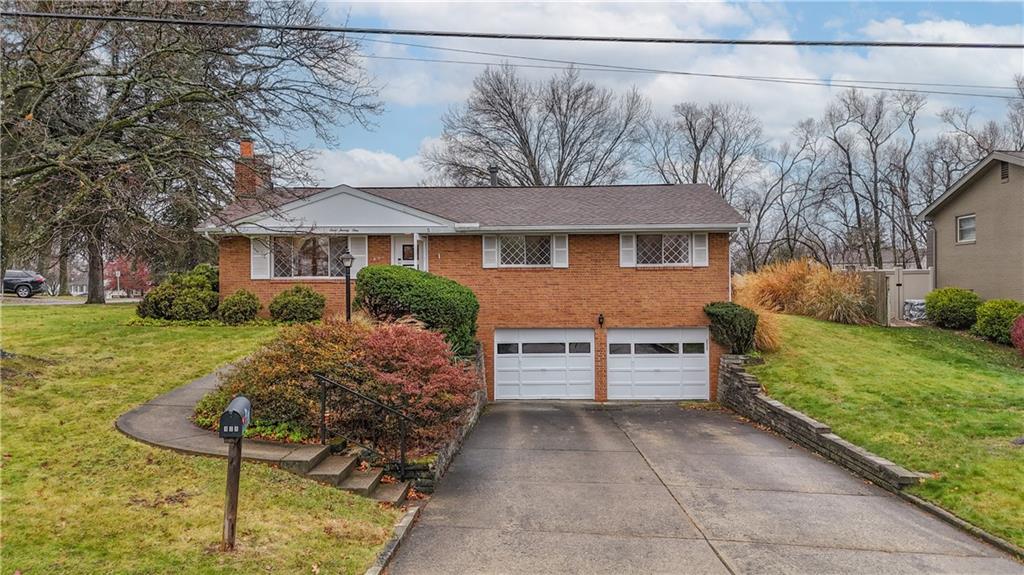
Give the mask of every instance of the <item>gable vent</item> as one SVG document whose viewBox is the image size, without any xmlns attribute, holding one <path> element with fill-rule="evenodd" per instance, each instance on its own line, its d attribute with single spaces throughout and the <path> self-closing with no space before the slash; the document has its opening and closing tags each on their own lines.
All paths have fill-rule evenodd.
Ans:
<svg viewBox="0 0 1024 575">
<path fill-rule="evenodd" d="M 1000 176 L 1003 183 L 1007 182 L 1009 179 L 1009 163 L 1006 161 L 1000 161 Z"/>
</svg>

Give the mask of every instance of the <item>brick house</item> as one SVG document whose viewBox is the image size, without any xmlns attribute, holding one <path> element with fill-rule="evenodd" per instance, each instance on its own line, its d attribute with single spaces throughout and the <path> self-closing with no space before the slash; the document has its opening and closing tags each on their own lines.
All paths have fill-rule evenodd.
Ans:
<svg viewBox="0 0 1024 575">
<path fill-rule="evenodd" d="M 486 357 L 488 392 L 490 399 L 587 399 L 591 400 L 708 399 L 714 396 L 718 360 L 723 350 L 710 340 L 703 305 L 730 299 L 730 234 L 745 225 L 743 218 L 707 185 L 633 185 L 547 188 L 502 187 L 302 188 L 272 188 L 243 165 L 235 183 L 256 188 L 239 190 L 239 197 L 262 195 L 259 205 L 245 199 L 227 207 L 217 220 L 199 229 L 220 243 L 220 293 L 227 295 L 243 288 L 258 294 L 265 307 L 276 294 L 297 284 L 307 285 L 327 296 L 329 313 L 343 311 L 345 288 L 338 257 L 346 248 L 355 258 L 352 274 L 367 265 L 404 265 L 450 278 L 474 290 L 481 304 L 477 332 Z"/>
</svg>

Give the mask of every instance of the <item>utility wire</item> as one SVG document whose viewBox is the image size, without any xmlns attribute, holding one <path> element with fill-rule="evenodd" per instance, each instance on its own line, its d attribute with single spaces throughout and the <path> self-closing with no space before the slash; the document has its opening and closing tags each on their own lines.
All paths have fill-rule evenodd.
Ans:
<svg viewBox="0 0 1024 575">
<path fill-rule="evenodd" d="M 597 71 L 612 71 L 705 77 L 806 85 L 814 85 L 830 87 L 849 87 L 870 90 L 887 90 L 901 92 L 911 92 L 1016 100 L 1020 97 L 992 94 L 915 89 L 894 87 L 888 88 L 862 85 L 872 83 L 899 85 L 943 86 L 947 84 L 918 82 L 872 81 L 849 80 L 833 81 L 820 78 L 805 78 L 720 74 L 658 69 L 549 58 L 527 56 L 505 53 L 435 46 L 401 41 L 363 38 L 362 41 L 468 54 L 561 64 L 583 69 L 593 68 Z M 456 63 L 499 66 L 503 63 L 484 63 L 469 61 L 450 61 Z M 989 88 L 1017 90 L 1016 87 L 1002 86 L 985 86 Z M 424 61 L 449 62 L 444 60 L 423 59 Z M 564 69 L 563 65 L 552 69 Z M 387 57 L 394 60 L 399 57 Z M 961 87 L 957 85 L 947 85 L 953 87 Z"/>
<path fill-rule="evenodd" d="M 8 11 L 4 10 L 0 15 L 10 17 L 45 18 L 115 22 L 202 26 L 290 31 L 336 32 L 349 34 L 388 35 L 511 40 L 623 43 L 712 45 L 753 46 L 784 46 L 938 48 L 999 49 L 1024 49 L 1024 43 L 1000 43 L 990 42 L 980 43 L 915 41 L 911 42 L 849 40 L 775 40 L 700 38 L 599 36 L 469 32 L 336 26 L 257 23 L 249 22 L 159 18 L 155 17 Z"/>
<path fill-rule="evenodd" d="M 650 74 L 678 75 L 764 82 L 786 84 L 885 91 L 909 92 L 926 94 L 949 95 L 991 98 L 1010 100 L 1019 99 L 1013 96 L 923 89 L 878 86 L 868 86 L 840 81 L 831 81 L 819 78 L 801 79 L 702 73 L 648 68 L 622 67 L 609 66 L 593 67 L 587 64 L 576 65 L 570 61 L 565 65 L 541 64 L 518 64 L 503 62 L 493 62 L 390 56 L 371 54 L 363 54 L 367 58 L 384 60 L 502 67 L 507 65 L 515 68 L 538 69 L 570 70 Z"/>
</svg>

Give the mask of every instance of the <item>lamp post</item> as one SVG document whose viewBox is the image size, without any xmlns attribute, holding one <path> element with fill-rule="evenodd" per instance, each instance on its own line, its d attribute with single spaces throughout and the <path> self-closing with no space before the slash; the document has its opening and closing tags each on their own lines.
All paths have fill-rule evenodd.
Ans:
<svg viewBox="0 0 1024 575">
<path fill-rule="evenodd" d="M 351 268 L 354 262 L 355 257 L 350 253 L 347 246 L 340 256 L 340 260 L 344 270 L 345 286 L 345 312 L 346 322 L 351 322 L 351 295 L 350 276 Z"/>
</svg>

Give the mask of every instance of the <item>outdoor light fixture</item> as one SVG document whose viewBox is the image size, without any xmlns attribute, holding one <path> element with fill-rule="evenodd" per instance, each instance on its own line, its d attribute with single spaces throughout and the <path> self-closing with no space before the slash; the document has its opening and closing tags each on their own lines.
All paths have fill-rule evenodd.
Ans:
<svg viewBox="0 0 1024 575">
<path fill-rule="evenodd" d="M 605 319 L 603 313 L 600 313 L 597 319 L 599 326 L 603 326 L 605 321 Z"/>
<path fill-rule="evenodd" d="M 345 315 L 347 323 L 351 321 L 351 293 L 350 276 L 351 268 L 354 262 L 355 258 L 346 247 L 339 257 L 344 270 L 345 286 Z"/>
</svg>

